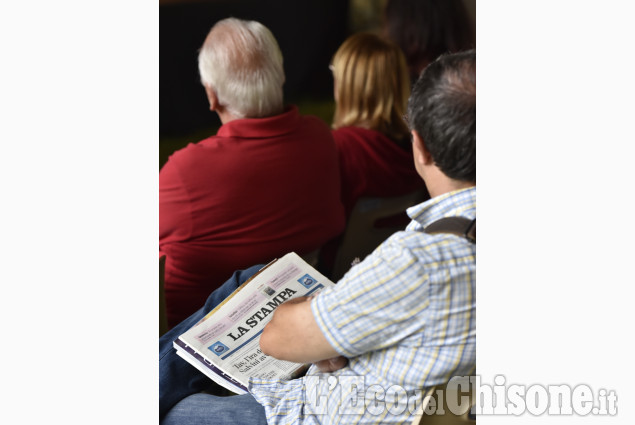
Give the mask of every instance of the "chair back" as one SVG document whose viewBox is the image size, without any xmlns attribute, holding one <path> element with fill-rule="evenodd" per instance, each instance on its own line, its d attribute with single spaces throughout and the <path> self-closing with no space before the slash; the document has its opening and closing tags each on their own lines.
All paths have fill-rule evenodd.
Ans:
<svg viewBox="0 0 635 425">
<path fill-rule="evenodd" d="M 300 256 L 302 257 L 301 258 L 314 268 L 318 267 L 320 252 L 320 248 L 313 251 Z"/>
<path fill-rule="evenodd" d="M 388 237 L 397 231 L 403 230 L 409 221 L 405 211 L 409 207 L 429 199 L 427 191 L 423 189 L 398 197 L 364 197 L 359 199 L 352 211 L 347 223 L 343 238 L 338 247 L 332 274 L 332 279 L 335 283 L 349 270 L 353 261 L 357 258 L 361 261 Z"/>
</svg>

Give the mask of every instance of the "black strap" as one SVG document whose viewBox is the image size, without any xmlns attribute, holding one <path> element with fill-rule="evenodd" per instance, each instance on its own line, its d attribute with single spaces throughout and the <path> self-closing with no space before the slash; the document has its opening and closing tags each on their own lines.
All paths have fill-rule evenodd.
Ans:
<svg viewBox="0 0 635 425">
<path fill-rule="evenodd" d="M 476 219 L 471 220 L 463 217 L 445 217 L 434 222 L 424 228 L 424 232 L 429 234 L 448 233 L 463 237 L 467 239 L 472 243 L 476 243 Z"/>
</svg>

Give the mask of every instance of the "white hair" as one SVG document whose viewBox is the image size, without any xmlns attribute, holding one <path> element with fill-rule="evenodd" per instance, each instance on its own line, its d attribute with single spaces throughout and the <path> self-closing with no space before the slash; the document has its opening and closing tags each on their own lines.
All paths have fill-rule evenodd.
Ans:
<svg viewBox="0 0 635 425">
<path fill-rule="evenodd" d="M 263 25 L 258 22 L 229 18 L 220 21 L 211 29 L 199 53 L 198 64 L 202 83 L 205 87 L 213 89 L 220 104 L 235 116 L 243 118 L 255 118 L 276 115 L 283 111 L 283 92 L 282 87 L 285 79 L 282 54 L 273 34 Z"/>
</svg>

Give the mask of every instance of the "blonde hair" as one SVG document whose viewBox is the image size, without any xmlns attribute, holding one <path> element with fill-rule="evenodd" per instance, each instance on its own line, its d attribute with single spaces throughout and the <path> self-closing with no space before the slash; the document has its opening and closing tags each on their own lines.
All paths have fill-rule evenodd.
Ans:
<svg viewBox="0 0 635 425">
<path fill-rule="evenodd" d="M 263 25 L 258 22 L 227 18 L 216 23 L 209 33 L 199 53 L 198 62 L 202 85 L 214 89 L 220 103 L 236 116 L 243 118 L 257 118 L 280 114 L 283 109 L 283 84 L 285 79 L 282 54 L 273 34 Z"/>
<path fill-rule="evenodd" d="M 407 125 L 403 120 L 410 91 L 410 82 L 408 68 L 403 54 L 397 45 L 372 33 L 359 33 L 351 36 L 342 44 L 333 57 L 331 65 L 335 82 L 335 92 L 336 104 L 333 125 L 334 129 L 347 126 L 358 126 L 378 131 L 397 141 L 407 137 L 409 133 Z"/>
</svg>

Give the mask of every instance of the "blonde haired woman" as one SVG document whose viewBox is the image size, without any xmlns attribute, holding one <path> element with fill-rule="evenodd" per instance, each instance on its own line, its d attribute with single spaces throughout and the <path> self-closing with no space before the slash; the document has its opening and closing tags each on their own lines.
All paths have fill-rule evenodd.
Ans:
<svg viewBox="0 0 635 425">
<path fill-rule="evenodd" d="M 342 184 L 342 199 L 348 217 L 360 196 L 388 197 L 406 194 L 424 186 L 414 167 L 413 162 L 409 130 L 403 118 L 410 92 L 410 82 L 407 65 L 403 53 L 395 44 L 372 33 L 358 33 L 348 38 L 335 53 L 331 64 L 334 80 L 335 111 L 332 132 L 338 149 Z"/>
</svg>

